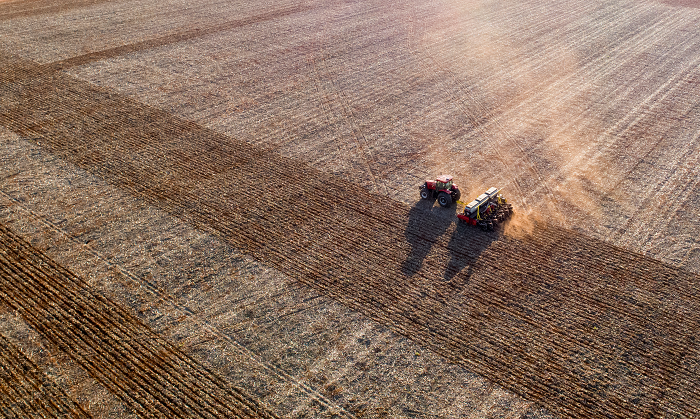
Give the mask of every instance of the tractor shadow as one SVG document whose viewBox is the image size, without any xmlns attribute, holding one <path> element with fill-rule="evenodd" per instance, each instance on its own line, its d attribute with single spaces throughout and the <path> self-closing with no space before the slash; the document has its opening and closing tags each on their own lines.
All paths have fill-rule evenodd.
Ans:
<svg viewBox="0 0 700 419">
<path fill-rule="evenodd" d="M 445 208 L 435 205 L 435 199 L 422 199 L 415 203 L 409 212 L 409 216 L 407 226 L 404 234 L 411 247 L 411 251 L 402 266 L 402 272 L 407 276 L 414 276 L 421 268 L 425 259 L 430 252 L 435 241 L 442 237 L 456 218 L 454 212 L 454 208 Z"/>
<path fill-rule="evenodd" d="M 457 218 L 457 211 L 454 205 L 444 208 L 435 204 L 435 200 L 428 200 L 417 201 L 409 212 L 409 216 L 404 235 L 411 248 L 410 253 L 402 265 L 403 274 L 410 277 L 416 274 L 422 267 L 434 244 L 447 233 L 452 224 L 456 224 L 447 247 L 449 254 L 449 260 L 444 272 L 444 281 L 448 282 L 465 269 L 468 269 L 465 280 L 469 280 L 475 263 L 483 251 L 487 249 L 493 241 L 497 240 L 502 234 L 500 230 L 485 232 L 475 226 L 468 225 Z"/>
</svg>

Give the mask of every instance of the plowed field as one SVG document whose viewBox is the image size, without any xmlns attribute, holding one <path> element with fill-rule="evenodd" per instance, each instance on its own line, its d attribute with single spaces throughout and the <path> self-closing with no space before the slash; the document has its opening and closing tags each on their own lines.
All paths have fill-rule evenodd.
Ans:
<svg viewBox="0 0 700 419">
<path fill-rule="evenodd" d="M 30 417 L 62 417 L 85 418 L 90 417 L 72 400 L 63 392 L 44 377 L 40 370 L 29 360 L 22 353 L 18 348 L 0 335 L 0 353 L 2 357 L 1 361 L 0 384 L 3 390 L 0 394 L 3 417 L 13 418 Z"/>
<path fill-rule="evenodd" d="M 91 293 L 80 279 L 56 264 L 4 227 L 0 225 L 0 241 L 2 248 L 0 259 L 1 278 L 0 299 L 21 314 L 24 319 L 56 346 L 70 355 L 93 376 L 128 404 L 142 417 L 251 417 L 274 417 L 236 389 L 230 388 L 218 378 L 151 332 L 135 318 L 101 296 Z M 81 409 L 70 404 L 56 406 L 54 402 L 66 399 L 52 395 L 32 394 L 36 391 L 51 391 L 51 385 L 45 390 L 43 385 L 32 382 L 31 367 L 14 375 L 12 369 L 22 367 L 10 361 L 3 368 L 4 403 L 2 407 L 6 415 L 20 417 L 46 413 L 50 416 L 69 415 L 76 417 L 86 417 Z M 6 341 L 2 355 L 15 353 Z M 25 390 L 26 382 L 34 384 L 35 389 Z"/>
<path fill-rule="evenodd" d="M 700 299 L 696 269 L 698 173 L 700 77 L 695 47 L 699 44 L 695 15 L 657 5 L 579 6 L 573 9 L 531 7 L 538 14 L 524 18 L 531 33 L 512 32 L 498 15 L 517 16 L 519 5 L 478 8 L 480 16 L 499 22 L 503 38 L 488 32 L 489 42 L 509 39 L 514 52 L 502 60 L 485 47 L 462 58 L 449 31 L 468 28 L 467 8 L 451 13 L 432 12 L 414 3 L 391 11 L 408 33 L 405 39 L 393 36 L 395 28 L 380 5 L 357 16 L 336 5 L 309 2 L 202 24 L 210 10 L 202 11 L 193 29 L 180 20 L 171 32 L 141 39 L 102 38 L 101 48 L 81 50 L 60 36 L 57 50 L 25 42 L 16 54 L 0 50 L 0 125 L 76 167 L 222 241 L 298 284 L 356 311 L 443 358 L 563 417 L 697 417 L 700 413 Z M 0 299 L 45 339 L 71 358 L 140 417 L 275 417 L 271 409 L 159 336 L 127 309 L 89 288 L 88 283 L 2 224 L 0 218 Z M 294 59 L 259 66 L 264 54 L 247 57 L 239 67 L 257 82 L 229 83 L 245 90 L 247 100 L 217 97 L 219 71 L 203 75 L 204 85 L 177 66 L 156 77 L 151 68 L 132 75 L 113 70 L 153 50 L 178 44 L 197 49 L 197 41 L 228 32 L 251 37 L 256 27 L 318 14 L 339 23 L 361 22 L 348 51 L 330 41 L 331 23 L 302 45 L 281 45 L 276 55 Z M 420 150 L 432 160 L 444 155 L 480 157 L 461 172 L 470 191 L 483 187 L 489 174 L 512 190 L 519 215 L 505 230 L 485 233 L 455 222 L 454 208 L 442 209 L 422 200 L 408 205 L 409 181 L 390 191 L 380 180 L 411 172 L 411 183 L 428 169 L 444 169 L 449 163 L 412 162 Z M 0 335 L 0 355 L 10 367 L 0 369 L 1 406 L 5 415 L 87 416 L 86 412 L 59 389 L 41 386 L 42 374 L 16 346 Z M 1 5 L 0 20 L 14 21 L 102 6 L 100 2 L 48 3 L 40 8 L 23 1 Z M 585 62 L 553 64 L 527 55 L 527 46 L 547 57 L 572 57 L 560 47 L 574 42 Z M 147 82 L 149 77 L 193 80 L 201 88 L 197 102 L 186 88 Z M 406 92 L 384 93 L 380 100 L 370 87 L 401 86 Z M 374 85 L 362 84 L 358 66 L 364 63 Z M 622 57 L 635 57 L 655 70 L 646 72 Z M 681 238 L 685 241 L 666 254 L 660 248 Z M 312 95 L 319 106 L 308 111 L 301 105 Z M 583 25 L 597 35 L 579 42 Z M 421 108 L 420 99 L 432 95 L 442 98 Z M 432 126 L 442 127 L 435 140 L 426 139 Z M 669 42 L 685 30 L 689 35 L 672 47 Z M 622 188 L 640 193 L 622 200 Z M 407 122 L 418 113 L 426 115 L 413 126 Z M 637 71 L 640 79 L 630 83 L 626 73 Z M 420 53 L 432 43 L 440 53 Z M 418 141 L 397 134 L 406 128 Z M 665 45 L 649 54 L 648 43 Z M 616 36 L 615 48 L 600 47 Z M 460 64 L 472 65 L 466 74 L 457 70 Z M 289 32 L 269 30 L 271 39 Z M 599 213 L 599 224 L 584 224 Z M 330 386 L 329 399 L 342 391 Z M 160 101 L 172 93 L 176 103 Z"/>
<path fill-rule="evenodd" d="M 455 228 L 446 212 L 418 205 L 412 209 L 294 161 L 235 140 L 53 71 L 5 56 L 3 102 L 15 104 L 1 111 L 0 123 L 39 142 L 53 152 L 143 199 L 216 235 L 301 282 L 360 311 L 455 362 L 462 363 L 510 389 L 567 416 L 584 417 L 612 415 L 616 417 L 654 416 L 663 412 L 691 416 L 699 407 L 695 382 L 699 348 L 695 340 L 700 313 L 696 288 L 697 276 L 576 233 L 558 227 L 539 227 L 521 239 L 477 232 L 462 225 Z M 248 179 L 282 188 L 249 192 Z M 115 367 L 115 389 L 124 385 Z M 106 363 L 96 371 L 111 370 Z"/>
</svg>

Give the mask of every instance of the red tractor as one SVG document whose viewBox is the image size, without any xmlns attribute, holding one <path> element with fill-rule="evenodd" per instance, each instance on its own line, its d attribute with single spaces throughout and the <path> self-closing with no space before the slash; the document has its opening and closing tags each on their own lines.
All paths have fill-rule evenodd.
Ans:
<svg viewBox="0 0 700 419">
<path fill-rule="evenodd" d="M 452 176 L 448 175 L 443 175 L 433 180 L 427 180 L 424 184 L 419 187 L 420 191 L 420 195 L 422 199 L 433 199 L 437 198 L 438 203 L 443 207 L 447 207 L 460 199 L 461 194 L 457 185 L 453 183 Z"/>
<path fill-rule="evenodd" d="M 481 227 L 484 231 L 493 229 L 512 216 L 513 210 L 512 205 L 507 203 L 506 199 L 500 194 L 498 189 L 494 188 L 490 188 L 484 193 L 466 205 L 462 214 L 456 216 L 469 224 Z"/>
</svg>

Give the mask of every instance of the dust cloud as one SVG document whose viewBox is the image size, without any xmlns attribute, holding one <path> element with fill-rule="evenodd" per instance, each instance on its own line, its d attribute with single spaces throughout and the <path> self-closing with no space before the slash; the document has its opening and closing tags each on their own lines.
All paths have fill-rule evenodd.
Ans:
<svg viewBox="0 0 700 419">
<path fill-rule="evenodd" d="M 529 208 L 524 211 L 516 209 L 510 219 L 504 225 L 503 234 L 511 238 L 522 239 L 532 235 L 539 223 L 543 222 L 533 209 Z"/>
</svg>

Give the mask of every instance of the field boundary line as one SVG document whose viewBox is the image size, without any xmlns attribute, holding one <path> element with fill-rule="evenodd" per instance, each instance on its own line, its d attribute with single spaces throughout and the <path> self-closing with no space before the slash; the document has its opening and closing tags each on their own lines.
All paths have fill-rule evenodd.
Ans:
<svg viewBox="0 0 700 419">
<path fill-rule="evenodd" d="M 82 280 L 0 224 L 0 236 L 3 240 L 3 251 L 0 255 L 0 269 L 7 275 L 0 287 L 0 298 L 19 313 L 34 329 L 76 361 L 107 388 L 142 415 L 149 416 L 162 414 L 166 416 L 183 414 L 213 418 L 221 414 L 234 414 L 240 417 L 276 417 L 264 411 L 263 406 L 236 388 L 227 384 L 205 367 L 179 351 L 118 305 L 98 293 L 91 293 Z"/>
<path fill-rule="evenodd" d="M 65 70 L 93 62 L 153 49 L 194 39 L 251 25 L 278 18 L 282 18 L 311 10 L 311 6 L 295 6 L 271 11 L 248 17 L 205 27 L 182 31 L 134 43 L 119 46 L 72 57 L 42 65 L 49 71 Z"/>
</svg>

